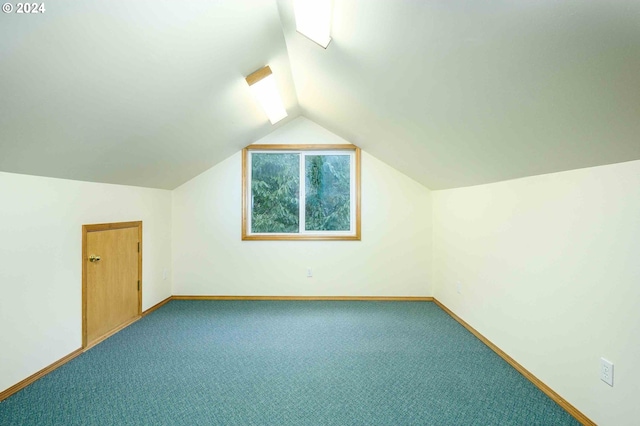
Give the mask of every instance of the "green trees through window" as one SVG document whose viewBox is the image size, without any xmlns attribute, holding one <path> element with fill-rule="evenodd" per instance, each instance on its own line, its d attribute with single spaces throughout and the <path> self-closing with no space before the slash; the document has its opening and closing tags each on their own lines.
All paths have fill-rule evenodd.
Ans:
<svg viewBox="0 0 640 426">
<path fill-rule="evenodd" d="M 252 206 L 251 213 L 252 233 L 297 233 L 299 229 L 299 154 L 281 153 L 253 153 L 251 160 L 251 188 Z"/>
<path fill-rule="evenodd" d="M 359 168 L 359 149 L 351 145 L 324 146 L 307 149 L 295 149 L 299 146 L 278 146 L 274 149 L 269 146 L 250 146 L 243 151 L 244 180 L 243 197 L 243 239 L 359 239 Z"/>
<path fill-rule="evenodd" d="M 305 160 L 305 229 L 312 231 L 348 231 L 350 227 L 350 155 L 306 155 Z"/>
</svg>

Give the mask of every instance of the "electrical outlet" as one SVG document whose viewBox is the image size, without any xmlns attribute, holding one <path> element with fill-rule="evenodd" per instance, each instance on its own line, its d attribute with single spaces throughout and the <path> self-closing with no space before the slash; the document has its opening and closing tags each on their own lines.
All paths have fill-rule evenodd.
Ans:
<svg viewBox="0 0 640 426">
<path fill-rule="evenodd" d="M 309 278 L 313 277 L 312 268 L 307 268 L 307 277 Z"/>
<path fill-rule="evenodd" d="M 166 268 L 163 270 L 162 279 L 165 280 L 166 280 L 168 276 L 168 271 Z"/>
<path fill-rule="evenodd" d="M 461 284 L 458 280 L 458 282 L 456 282 L 456 290 L 459 295 L 461 292 Z"/>
<path fill-rule="evenodd" d="M 604 358 L 600 358 L 600 376 L 601 380 L 608 384 L 609 386 L 613 386 L 613 381 L 614 367 L 612 363 Z"/>
</svg>

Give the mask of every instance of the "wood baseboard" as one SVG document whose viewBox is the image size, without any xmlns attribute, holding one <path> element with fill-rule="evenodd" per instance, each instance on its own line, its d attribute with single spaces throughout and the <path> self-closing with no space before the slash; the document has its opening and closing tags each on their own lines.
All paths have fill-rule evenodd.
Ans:
<svg viewBox="0 0 640 426">
<path fill-rule="evenodd" d="M 5 390 L 0 393 L 0 402 L 19 391 L 54 370 L 80 355 L 84 352 L 83 348 L 79 348 L 62 358 L 37 372 L 14 385 Z"/>
<path fill-rule="evenodd" d="M 433 302 L 491 349 L 583 425 L 588 426 L 597 426 L 594 422 L 577 409 L 498 347 L 463 320 L 442 303 L 433 297 L 392 297 L 340 296 L 198 296 L 181 295 L 169 297 L 160 302 L 143 312 L 142 316 L 137 317 L 114 330 L 99 340 L 84 348 L 80 348 L 5 390 L 0 393 L 0 401 L 4 400 L 52 371 L 70 361 L 92 347 L 129 325 L 161 307 L 172 300 L 261 300 L 284 301 L 288 300 L 295 301 L 402 301 Z"/>
<path fill-rule="evenodd" d="M 172 297 L 168 297 L 162 301 L 143 312 L 141 316 L 136 317 L 113 330 L 106 335 L 82 348 L 82 347 L 74 351 L 39 371 L 12 386 L 1 392 L 0 393 L 0 402 L 46 375 L 61 366 L 90 349 L 101 342 L 140 319 L 142 317 L 147 315 L 170 301 Z"/>
<path fill-rule="evenodd" d="M 503 359 L 566 411 L 582 424 L 586 426 L 596 426 L 596 424 L 552 389 L 531 373 L 493 343 L 463 320 L 438 300 L 434 298 L 434 302 L 438 306 L 459 323 L 487 346 Z"/>
<path fill-rule="evenodd" d="M 171 300 L 254 300 L 277 301 L 365 301 L 411 301 L 430 302 L 434 301 L 433 297 L 407 297 L 385 296 L 230 296 L 226 295 L 222 296 L 218 296 L 212 295 L 208 296 L 186 295 L 171 296 Z"/>
<path fill-rule="evenodd" d="M 156 304 L 150 308 L 144 311 L 142 314 L 143 317 L 149 314 L 158 309 L 164 305 L 172 300 L 172 297 L 170 296 Z"/>
</svg>

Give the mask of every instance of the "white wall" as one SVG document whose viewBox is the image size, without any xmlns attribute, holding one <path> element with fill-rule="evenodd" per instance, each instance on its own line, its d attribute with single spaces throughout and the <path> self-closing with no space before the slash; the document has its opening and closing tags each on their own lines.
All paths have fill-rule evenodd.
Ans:
<svg viewBox="0 0 640 426">
<path fill-rule="evenodd" d="M 143 220 L 143 310 L 171 295 L 171 281 L 162 279 L 164 268 L 170 269 L 171 259 L 171 191 L 82 182 L 5 173 L 0 172 L 0 349 L 0 392 L 81 347 L 82 315 L 81 280 L 82 224 Z"/>
<path fill-rule="evenodd" d="M 434 291 L 437 298 L 599 425 L 633 425 L 640 419 L 640 229 L 640 161 L 619 164 L 546 175 L 474 187 L 433 192 L 434 252 Z M 615 381 L 613 389 L 599 380 L 599 359 L 602 355 L 614 363 Z M 461 293 L 456 293 L 456 281 L 461 283 Z"/>
<path fill-rule="evenodd" d="M 362 241 L 241 241 L 241 152 L 231 157 L 173 191 L 173 295 L 297 295 L 364 296 L 431 296 L 430 274 L 431 244 L 431 201 L 428 189 L 364 152 L 362 156 Z M 255 143 L 349 143 L 306 119 L 300 118 Z M 306 278 L 306 267 L 313 268 L 313 278 Z"/>
<path fill-rule="evenodd" d="M 640 363 L 640 161 L 527 178 L 481 186 L 432 192 L 363 151 L 362 161 L 362 241 L 241 241 L 241 156 L 239 152 L 172 192 L 159 190 L 0 173 L 0 392 L 81 346 L 81 224 L 143 220 L 143 310 L 171 295 L 232 295 L 429 296 L 433 295 L 593 420 L 602 425 L 632 425 L 640 416 Z M 300 117 L 256 143 L 349 143 L 310 121 Z M 611 389 L 598 378 L 600 356 L 615 363 L 615 386 Z M 313 268 L 314 278 L 306 278 L 306 267 Z M 171 272 L 164 281 L 163 270 Z"/>
</svg>

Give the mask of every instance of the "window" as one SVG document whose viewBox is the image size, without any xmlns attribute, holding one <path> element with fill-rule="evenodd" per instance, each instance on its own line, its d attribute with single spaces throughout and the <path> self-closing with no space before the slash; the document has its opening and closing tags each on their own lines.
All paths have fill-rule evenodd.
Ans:
<svg viewBox="0 0 640 426">
<path fill-rule="evenodd" d="M 360 240 L 360 149 L 353 145 L 251 145 L 243 150 L 243 211 L 242 240 Z"/>
</svg>

